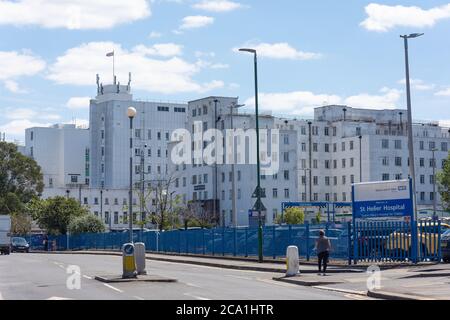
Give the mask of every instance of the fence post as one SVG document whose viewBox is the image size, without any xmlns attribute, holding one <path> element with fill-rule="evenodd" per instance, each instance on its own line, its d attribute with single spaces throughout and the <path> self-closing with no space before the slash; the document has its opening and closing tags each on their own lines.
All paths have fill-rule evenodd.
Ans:
<svg viewBox="0 0 450 320">
<path fill-rule="evenodd" d="M 292 225 L 289 225 L 288 230 L 288 246 L 292 245 Z"/>
<path fill-rule="evenodd" d="M 178 232 L 178 251 L 180 255 L 181 253 L 181 232 L 180 230 L 176 231 Z"/>
<path fill-rule="evenodd" d="M 353 240 L 353 261 L 355 266 L 358 262 L 358 258 L 359 242 L 358 236 L 357 223 L 356 224 L 354 217 L 353 220 L 352 236 Z"/>
<path fill-rule="evenodd" d="M 212 231 L 212 254 L 214 257 L 215 253 L 215 230 L 214 228 L 210 231 Z"/>
<path fill-rule="evenodd" d="M 438 240 L 437 244 L 438 248 L 438 255 L 437 260 L 438 258 L 438 263 L 441 263 L 442 259 L 441 242 L 441 231 L 442 229 L 441 224 L 441 220 L 439 220 L 438 223 Z"/>
<path fill-rule="evenodd" d="M 237 252 L 237 228 L 235 227 L 232 229 L 234 230 L 233 234 L 234 238 L 234 250 L 233 254 L 236 258 Z"/>
<path fill-rule="evenodd" d="M 347 224 L 348 246 L 348 265 L 351 265 L 352 260 L 351 255 L 351 224 L 350 220 Z"/>
<path fill-rule="evenodd" d="M 310 231 L 309 222 L 307 221 L 305 225 L 306 239 L 306 257 L 307 261 L 310 261 L 310 254 L 309 250 L 310 242 Z"/>
<path fill-rule="evenodd" d="M 272 239 L 273 243 L 273 258 L 275 261 L 276 257 L 276 228 L 274 224 L 273 229 Z"/>
<path fill-rule="evenodd" d="M 221 255 L 225 256 L 225 227 L 223 227 L 222 232 L 222 252 L 223 254 Z"/>
<path fill-rule="evenodd" d="M 245 232 L 245 257 L 248 257 L 248 227 L 246 227 Z"/>
<path fill-rule="evenodd" d="M 414 220 L 414 221 L 411 222 L 411 229 L 412 245 L 412 249 L 411 258 L 413 262 L 413 263 L 417 264 L 418 262 L 418 232 L 417 228 L 418 226 L 418 222 Z"/>
</svg>

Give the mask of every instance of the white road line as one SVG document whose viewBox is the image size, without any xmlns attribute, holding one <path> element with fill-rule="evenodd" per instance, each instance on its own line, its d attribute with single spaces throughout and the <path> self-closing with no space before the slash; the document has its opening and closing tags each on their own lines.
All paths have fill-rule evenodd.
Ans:
<svg viewBox="0 0 450 320">
<path fill-rule="evenodd" d="M 73 299 L 61 297 L 59 297 L 53 296 L 55 297 L 51 297 L 45 300 L 73 300 Z"/>
<path fill-rule="evenodd" d="M 229 275 L 225 275 L 225 276 L 234 278 L 244 280 L 254 280 L 250 277 L 241 276 Z"/>
<path fill-rule="evenodd" d="M 184 295 L 195 299 L 200 300 L 206 301 L 211 300 L 211 299 L 199 296 L 197 296 L 191 293 L 184 293 Z"/>
<path fill-rule="evenodd" d="M 202 288 L 202 287 L 192 283 L 186 283 L 187 286 L 189 286 L 197 288 Z"/>
<path fill-rule="evenodd" d="M 142 300 L 142 301 L 146 299 L 143 298 L 138 296 L 134 296 L 134 298 L 136 298 L 138 300 Z"/>
<path fill-rule="evenodd" d="M 104 283 L 105 286 L 120 293 L 123 293 L 123 291 L 108 284 Z"/>
<path fill-rule="evenodd" d="M 4 300 L 3 296 L 2 295 L 0 291 L 0 300 Z"/>
<path fill-rule="evenodd" d="M 368 297 L 360 296 L 362 295 L 352 294 L 346 294 L 345 297 L 357 300 L 368 300 Z"/>
<path fill-rule="evenodd" d="M 94 279 L 92 277 L 85 275 L 82 276 L 85 278 L 90 280 Z"/>
</svg>

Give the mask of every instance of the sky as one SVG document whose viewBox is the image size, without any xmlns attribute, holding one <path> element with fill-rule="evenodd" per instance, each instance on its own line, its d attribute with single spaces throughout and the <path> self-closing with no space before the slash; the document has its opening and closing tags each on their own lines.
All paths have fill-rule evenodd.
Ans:
<svg viewBox="0 0 450 320">
<path fill-rule="evenodd" d="M 406 103 L 404 54 L 403 41 L 398 35 L 423 32 L 425 36 L 410 40 L 413 116 L 416 120 L 437 120 L 450 126 L 450 1 L 428 0 L 369 1 L 358 0 L 149 0 L 0 0 L 0 132 L 6 132 L 7 141 L 24 141 L 24 128 L 59 123 L 88 124 L 89 99 L 96 96 L 96 73 L 104 85 L 112 82 L 112 59 L 105 54 L 114 50 L 116 76 L 123 85 L 128 82 L 128 72 L 132 73 L 132 91 L 134 98 L 142 100 L 184 102 L 212 95 L 239 97 L 249 111 L 253 110 L 254 92 L 252 56 L 236 50 L 242 47 L 257 48 L 261 110 L 266 113 L 295 118 L 313 118 L 313 108 L 326 104 L 345 104 L 351 107 L 378 109 L 404 108 Z"/>
</svg>

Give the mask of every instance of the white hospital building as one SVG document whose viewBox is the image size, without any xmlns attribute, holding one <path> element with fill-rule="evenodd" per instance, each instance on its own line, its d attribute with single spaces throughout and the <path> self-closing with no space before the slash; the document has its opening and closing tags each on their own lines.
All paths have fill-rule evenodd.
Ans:
<svg viewBox="0 0 450 320">
<path fill-rule="evenodd" d="M 175 164 L 171 161 L 171 153 L 176 143 L 171 141 L 173 131 L 182 128 L 193 134 L 215 128 L 226 134 L 226 129 L 255 129 L 255 117 L 236 108 L 230 109 L 240 103 L 236 97 L 208 97 L 186 103 L 164 103 L 133 100 L 130 83 L 125 86 L 120 84 L 98 85 L 96 97 L 90 103 L 89 129 L 77 128 L 73 125 L 58 125 L 48 128 L 30 128 L 26 130 L 26 154 L 34 158 L 43 168 L 45 186 L 44 197 L 59 195 L 71 196 L 88 206 L 93 213 L 101 217 L 111 229 L 125 227 L 128 196 L 130 148 L 129 143 L 129 120 L 125 112 L 130 105 L 138 110 L 133 123 L 133 179 L 136 184 L 144 176 L 145 185 L 172 177 L 174 181 L 173 190 L 186 205 L 211 214 L 221 226 L 249 225 L 249 212 L 256 200 L 251 197 L 257 185 L 256 164 L 235 164 L 234 169 L 231 164 L 208 165 L 191 163 Z M 357 109 L 346 106 L 333 105 L 315 108 L 313 119 L 285 119 L 269 115 L 260 115 L 260 129 L 265 130 L 260 140 L 263 145 L 269 145 L 261 160 L 270 160 L 279 167 L 276 173 L 262 174 L 261 187 L 265 190 L 266 224 L 272 224 L 275 217 L 280 214 L 283 202 L 351 202 L 351 183 L 403 179 L 408 178 L 407 114 L 405 110 L 387 110 Z M 438 172 L 447 158 L 450 139 L 449 129 L 432 122 L 413 123 L 417 200 L 420 212 L 429 214 L 433 205 L 434 162 Z M 245 150 L 234 158 L 250 159 L 256 152 L 252 145 L 243 143 Z M 193 141 L 191 151 L 205 151 L 208 143 L 197 144 Z M 229 163 L 226 153 L 231 147 L 225 140 L 223 163 Z M 337 213 L 344 214 L 351 210 L 343 208 Z M 308 220 L 316 216 L 311 210 Z M 437 193 L 438 208 L 440 208 L 440 199 Z M 139 200 L 133 199 L 138 208 Z M 141 217 L 137 208 L 136 217 Z"/>
</svg>

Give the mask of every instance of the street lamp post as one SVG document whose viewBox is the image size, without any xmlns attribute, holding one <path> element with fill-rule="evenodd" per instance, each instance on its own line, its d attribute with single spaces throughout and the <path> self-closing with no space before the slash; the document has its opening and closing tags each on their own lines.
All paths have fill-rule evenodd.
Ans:
<svg viewBox="0 0 450 320">
<path fill-rule="evenodd" d="M 437 218 L 437 208 L 436 189 L 436 163 L 435 152 L 437 151 L 439 151 L 435 148 L 432 149 L 433 167 L 433 220 L 436 220 Z"/>
<path fill-rule="evenodd" d="M 255 106 L 256 128 L 257 150 L 257 187 L 256 192 L 257 200 L 256 207 L 258 214 L 258 260 L 261 264 L 263 261 L 263 255 L 262 232 L 262 216 L 261 212 L 263 208 L 261 197 L 262 190 L 261 189 L 261 179 L 260 156 L 260 152 L 259 129 L 259 111 L 258 84 L 257 59 L 257 51 L 254 49 L 242 48 L 238 51 L 250 53 L 254 55 L 254 67 L 255 89 Z"/>
<path fill-rule="evenodd" d="M 360 181 L 362 184 L 362 138 L 364 137 L 360 136 L 359 137 L 359 157 L 360 173 Z"/>
<path fill-rule="evenodd" d="M 417 204 L 416 185 L 414 152 L 413 133 L 412 117 L 411 96 L 410 76 L 409 63 L 408 43 L 408 39 L 416 38 L 421 36 L 424 34 L 415 33 L 408 35 L 401 35 L 400 37 L 404 39 L 405 59 L 406 79 L 407 101 L 408 123 L 408 137 L 409 159 L 409 166 L 410 176 L 412 180 L 412 184 L 414 204 L 414 217 L 417 222 Z"/>
<path fill-rule="evenodd" d="M 136 115 L 137 112 L 135 108 L 131 107 L 130 106 L 127 110 L 127 115 L 130 121 L 129 120 L 130 126 L 130 149 L 129 172 L 129 201 L 128 205 L 129 225 L 129 235 L 130 243 L 133 243 L 133 212 L 132 207 L 133 177 L 133 120 Z"/>
<path fill-rule="evenodd" d="M 233 131 L 232 150 L 231 148 L 233 158 L 232 161 L 232 199 L 233 221 L 233 226 L 237 228 L 237 215 L 236 194 L 236 189 L 235 168 L 235 158 L 234 137 L 234 133 Z M 240 105 L 238 105 L 234 104 L 230 106 L 230 124 L 232 131 L 234 128 L 233 119 L 234 113 L 234 109 L 237 109 L 245 106 L 244 104 Z"/>
</svg>

